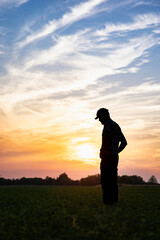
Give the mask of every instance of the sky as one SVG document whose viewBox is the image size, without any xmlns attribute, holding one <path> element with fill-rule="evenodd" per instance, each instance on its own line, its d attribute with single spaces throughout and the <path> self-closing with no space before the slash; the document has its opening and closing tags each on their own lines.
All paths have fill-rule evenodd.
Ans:
<svg viewBox="0 0 160 240">
<path fill-rule="evenodd" d="M 1 121 L 0 128 L 0 176 L 7 178 L 34 177 L 57 177 L 65 171 L 71 179 L 78 179 L 99 173 L 99 150 L 101 146 L 101 137 L 103 126 L 95 118 L 97 110 L 102 107 L 108 108 L 112 119 L 119 124 L 128 142 L 126 149 L 120 154 L 119 165 L 119 175 L 139 175 L 146 181 L 154 174 L 160 183 L 160 56 L 160 0 L 68 0 L 0 0 L 0 117 Z"/>
</svg>

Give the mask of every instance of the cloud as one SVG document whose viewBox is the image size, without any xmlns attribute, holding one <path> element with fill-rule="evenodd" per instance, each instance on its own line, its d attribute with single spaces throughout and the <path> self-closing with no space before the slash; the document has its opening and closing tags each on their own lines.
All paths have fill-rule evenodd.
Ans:
<svg viewBox="0 0 160 240">
<path fill-rule="evenodd" d="M 154 33 L 159 34 L 160 34 L 160 30 L 153 30 Z"/>
<path fill-rule="evenodd" d="M 60 95 L 63 100 L 71 93 L 79 95 L 77 90 L 81 89 L 81 93 L 92 84 L 97 84 L 98 79 L 111 75 L 129 73 L 136 73 L 142 65 L 148 61 L 149 54 L 146 54 L 148 50 L 157 44 L 157 38 L 151 35 L 144 35 L 122 42 L 124 43 L 112 42 L 109 38 L 107 42 L 99 41 L 99 36 L 95 37 L 94 31 L 88 28 L 69 35 L 61 36 L 57 36 L 56 42 L 53 38 L 53 46 L 47 49 L 30 52 L 19 62 L 17 64 L 12 62 L 6 66 L 7 75 L 2 77 L 3 82 L 9 81 L 8 85 L 2 86 L 3 98 L 3 107 L 7 113 L 9 112 L 17 106 L 23 113 L 23 106 L 24 108 L 24 113 L 36 114 L 41 116 L 32 109 L 25 106 L 25 102 L 39 100 L 40 98 L 49 100 L 55 96 L 58 101 Z M 90 95 L 90 90 L 88 93 L 88 98 Z"/>
<path fill-rule="evenodd" d="M 151 35 L 147 35 L 149 36 L 143 36 L 136 38 L 131 39 L 128 43 L 125 43 L 121 45 L 115 50 L 107 57 L 108 60 L 114 69 L 120 69 L 116 71 L 123 73 L 123 68 L 128 66 L 136 60 L 141 57 L 143 57 L 146 55 L 146 51 L 151 48 L 157 44 L 157 38 L 155 38 Z M 132 68 L 128 68 L 128 69 L 126 72 L 124 68 L 124 73 L 127 72 L 134 72 Z M 143 61 L 144 62 L 145 62 L 144 58 Z M 121 60 L 122 58 L 123 60 L 123 61 Z"/>
<path fill-rule="evenodd" d="M 0 0 L 0 7 L 4 8 L 17 7 L 29 1 L 30 0 Z"/>
<path fill-rule="evenodd" d="M 142 15 L 138 15 L 133 18 L 133 22 L 125 23 L 116 23 L 118 24 L 107 23 L 105 28 L 100 30 L 97 30 L 95 34 L 101 36 L 107 36 L 112 33 L 115 32 L 126 32 L 131 31 L 140 30 L 148 28 L 156 27 L 156 26 L 160 25 L 160 15 L 152 14 L 144 14 Z"/>
<path fill-rule="evenodd" d="M 79 4 L 71 8 L 69 13 L 65 13 L 60 19 L 56 20 L 49 21 L 49 23 L 43 26 L 43 28 L 35 33 L 32 34 L 28 36 L 22 41 L 18 43 L 18 47 L 23 47 L 28 44 L 32 42 L 48 35 L 54 32 L 58 29 L 62 28 L 71 24 L 75 22 L 88 17 L 94 15 L 96 11 L 96 7 L 102 3 L 107 1 L 105 0 L 91 0 Z"/>
<path fill-rule="evenodd" d="M 38 71 L 45 71 L 45 66 L 48 74 L 49 72 L 47 66 L 52 66 L 53 72 L 50 73 L 55 75 L 57 79 L 62 77 L 60 76 L 64 74 L 64 72 L 68 73 L 65 78 L 67 80 L 67 75 L 70 74 L 70 80 L 73 80 L 72 75 L 76 76 L 75 80 L 77 84 L 80 80 L 77 73 L 77 77 L 75 73 L 81 72 L 81 79 L 83 79 L 82 85 L 86 83 L 87 84 L 93 82 L 97 79 L 106 75 L 110 75 L 122 72 L 123 74 L 125 71 L 136 72 L 133 70 L 139 68 L 135 68 L 121 69 L 127 67 L 138 58 L 143 57 L 143 59 L 139 64 L 139 66 L 149 61 L 144 58 L 146 51 L 147 50 L 157 44 L 157 39 L 152 37 L 152 35 L 135 38 L 125 43 L 107 44 L 96 42 L 96 39 L 91 39 L 92 33 L 81 32 L 71 35 L 60 37 L 55 45 L 49 49 L 40 51 L 31 56 L 27 59 L 24 65 L 24 69 L 29 70 L 36 71 L 36 66 Z M 57 72 L 63 69 L 63 73 L 59 72 L 55 73 L 57 62 L 58 66 Z M 123 57 L 123 61 L 119 60 Z M 96 66 L 96 73 L 94 70 Z M 98 56 L 96 53 L 97 50 Z"/>
<path fill-rule="evenodd" d="M 147 0 L 149 1 L 142 1 L 138 0 L 140 1 L 133 1 L 133 6 L 135 7 L 143 5 L 152 5 L 153 6 L 155 2 L 154 0 L 154 2 L 151 0 L 152 1 Z"/>
<path fill-rule="evenodd" d="M 149 82 L 143 82 L 142 84 L 135 86 L 131 87 L 127 87 L 122 91 L 117 92 L 112 94 L 108 94 L 105 98 L 105 99 L 114 98 L 116 95 L 119 98 L 123 96 L 127 96 L 131 97 L 131 95 L 136 95 L 138 94 L 143 99 L 145 95 L 142 94 L 153 93 L 159 93 L 160 91 L 160 83 L 158 83 L 150 81 L 151 82 L 147 81 Z M 150 99 L 151 102 L 155 101 L 155 99 Z M 158 104 L 157 107 L 159 107 Z M 136 99 L 135 100 L 136 102 Z"/>
</svg>

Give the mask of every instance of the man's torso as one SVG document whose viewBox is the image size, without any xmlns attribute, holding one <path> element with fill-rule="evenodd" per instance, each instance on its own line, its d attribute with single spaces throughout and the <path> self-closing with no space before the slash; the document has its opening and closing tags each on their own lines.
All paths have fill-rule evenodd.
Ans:
<svg viewBox="0 0 160 240">
<path fill-rule="evenodd" d="M 103 154 L 104 155 L 118 155 L 118 149 L 119 143 L 123 134 L 122 133 L 120 128 L 118 124 L 111 119 L 108 119 L 104 124 L 104 126 L 102 134 L 102 144 L 101 151 Z"/>
</svg>

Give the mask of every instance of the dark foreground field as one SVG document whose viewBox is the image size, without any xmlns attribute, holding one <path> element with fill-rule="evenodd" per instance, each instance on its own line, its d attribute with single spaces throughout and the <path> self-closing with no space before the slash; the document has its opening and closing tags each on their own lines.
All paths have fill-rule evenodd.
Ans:
<svg viewBox="0 0 160 240">
<path fill-rule="evenodd" d="M 42 240 L 78 239 L 83 240 L 87 239 L 108 240 L 121 240 L 160 239 L 160 186 L 121 186 L 119 189 L 119 203 L 114 206 L 104 206 L 101 199 L 101 187 L 54 187 L 50 186 L 42 187 L 22 186 L 10 187 L 4 186 L 0 188 L 0 239 L 8 240 L 12 239 L 19 240 L 31 240 L 33 239 Z"/>
</svg>

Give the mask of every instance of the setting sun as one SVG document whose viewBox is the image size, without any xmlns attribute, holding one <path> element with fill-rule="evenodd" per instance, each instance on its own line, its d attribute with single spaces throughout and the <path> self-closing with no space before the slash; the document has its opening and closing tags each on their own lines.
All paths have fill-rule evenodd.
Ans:
<svg viewBox="0 0 160 240">
<path fill-rule="evenodd" d="M 96 150 L 95 150 L 93 145 L 89 144 L 82 144 L 76 147 L 76 156 L 77 154 L 78 158 L 83 159 L 93 159 L 97 158 L 97 155 Z"/>
</svg>

